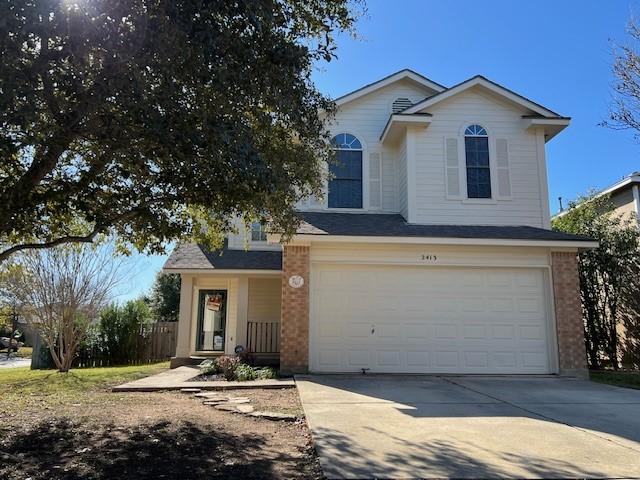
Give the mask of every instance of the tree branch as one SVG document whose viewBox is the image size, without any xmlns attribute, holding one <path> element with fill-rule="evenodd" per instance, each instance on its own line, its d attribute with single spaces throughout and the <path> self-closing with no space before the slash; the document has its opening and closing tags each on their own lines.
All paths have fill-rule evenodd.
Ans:
<svg viewBox="0 0 640 480">
<path fill-rule="evenodd" d="M 20 251 L 31 249 L 45 249 L 50 248 L 67 243 L 92 243 L 95 238 L 98 234 L 103 233 L 110 227 L 119 222 L 125 221 L 134 217 L 155 202 L 149 202 L 145 204 L 116 216 L 103 223 L 96 226 L 91 232 L 86 235 L 68 235 L 47 242 L 35 243 L 28 243 L 16 245 L 6 249 L 0 253 L 0 264 L 11 255 Z"/>
</svg>

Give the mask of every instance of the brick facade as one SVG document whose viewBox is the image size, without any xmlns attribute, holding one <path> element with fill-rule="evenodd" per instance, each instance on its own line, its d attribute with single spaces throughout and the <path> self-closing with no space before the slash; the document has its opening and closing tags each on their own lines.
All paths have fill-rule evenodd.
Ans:
<svg viewBox="0 0 640 480">
<path fill-rule="evenodd" d="M 308 246 L 286 245 L 283 250 L 282 300 L 281 321 L 280 366 L 282 372 L 289 373 L 302 373 L 308 371 L 309 337 L 309 314 L 310 250 Z M 289 280 L 292 275 L 297 275 L 303 278 L 304 284 L 299 288 L 294 288 L 289 285 Z"/>
<path fill-rule="evenodd" d="M 577 253 L 572 252 L 552 252 L 552 265 L 553 287 L 555 302 L 555 308 L 560 374 L 586 376 L 587 372 L 586 350 L 585 346 L 579 282 Z"/>
</svg>

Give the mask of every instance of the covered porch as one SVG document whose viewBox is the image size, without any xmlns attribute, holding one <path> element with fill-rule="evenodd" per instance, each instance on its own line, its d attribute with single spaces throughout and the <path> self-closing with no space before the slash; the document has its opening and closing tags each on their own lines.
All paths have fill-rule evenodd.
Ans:
<svg viewBox="0 0 640 480">
<path fill-rule="evenodd" d="M 280 345 L 281 287 L 281 274 L 196 275 L 182 274 L 181 299 L 176 355 L 172 362 L 171 367 L 197 363 L 207 358 L 236 353 L 236 348 L 241 347 L 255 358 L 256 363 L 273 365 L 279 362 Z"/>
<path fill-rule="evenodd" d="M 181 292 L 176 353 L 171 362 L 171 367 L 200 363 L 204 359 L 236 354 L 239 348 L 253 356 L 257 364 L 278 365 L 280 357 L 280 332 L 282 293 L 282 251 L 232 250 L 226 246 L 219 252 L 209 252 L 194 244 L 180 245 L 172 254 L 163 269 L 167 273 L 175 273 L 181 275 Z"/>
</svg>

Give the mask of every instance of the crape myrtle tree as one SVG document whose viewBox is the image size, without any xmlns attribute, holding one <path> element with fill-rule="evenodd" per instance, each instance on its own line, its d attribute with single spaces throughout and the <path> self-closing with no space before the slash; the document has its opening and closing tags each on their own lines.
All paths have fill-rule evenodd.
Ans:
<svg viewBox="0 0 640 480">
<path fill-rule="evenodd" d="M 126 267 L 122 256 L 114 258 L 114 245 L 99 238 L 95 244 L 84 244 L 72 243 L 41 250 L 29 249 L 12 256 L 2 274 L 3 283 L 0 288 L 4 294 L 12 297 L 34 328 L 38 330 L 48 349 L 56 368 L 61 372 L 68 372 L 71 368 L 79 347 L 85 339 L 90 324 L 97 319 L 99 313 L 111 300 L 116 288 L 122 285 L 130 272 Z"/>
<path fill-rule="evenodd" d="M 334 58 L 336 33 L 353 30 L 354 19 L 364 8 L 350 0 L 247 0 L 223 1 L 189 0 L 5 0 L 0 3 L 0 262 L 25 249 L 45 248 L 68 242 L 90 242 L 100 234 L 116 234 L 123 244 L 148 252 L 161 252 L 166 242 L 186 239 L 217 246 L 234 215 L 271 221 L 278 231 L 291 232 L 296 222 L 293 206 L 302 196 L 319 191 L 323 176 L 322 162 L 330 158 L 323 118 L 333 112 L 333 104 L 315 88 L 309 77 L 315 64 Z"/>
<path fill-rule="evenodd" d="M 629 315 L 633 317 L 632 306 L 629 300 L 635 295 L 629 291 L 629 286 L 637 286 L 640 273 L 640 254 L 639 245 L 640 237 L 635 220 L 615 213 L 613 204 L 608 196 L 596 196 L 589 194 L 571 203 L 567 212 L 553 220 L 552 225 L 555 230 L 588 236 L 599 241 L 599 248 L 584 251 L 579 254 L 579 276 L 583 318 L 585 326 L 585 338 L 588 362 L 591 368 L 600 368 L 608 366 L 618 369 L 620 365 L 621 353 L 629 349 L 628 341 L 634 342 L 634 338 L 629 338 L 621 345 L 620 336 L 620 327 L 627 323 L 631 325 L 631 319 L 625 319 Z M 633 330 L 628 330 L 628 334 L 633 334 Z"/>
</svg>

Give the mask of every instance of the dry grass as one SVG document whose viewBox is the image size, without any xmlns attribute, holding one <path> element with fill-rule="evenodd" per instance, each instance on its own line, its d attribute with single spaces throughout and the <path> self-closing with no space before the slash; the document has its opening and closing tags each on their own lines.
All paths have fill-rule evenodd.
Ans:
<svg viewBox="0 0 640 480">
<path fill-rule="evenodd" d="M 111 386 L 164 370 L 167 364 L 157 365 L 76 370 L 69 374 L 18 368 L 0 371 L 0 384 L 4 385 L 0 405 L 0 478 L 25 479 L 187 478 L 322 478 L 305 421 L 290 423 L 274 422 L 216 410 L 191 396 L 177 392 L 151 393 L 111 393 Z M 251 398 L 255 407 L 302 415 L 296 389 L 270 390 L 251 389 L 234 392 Z"/>
</svg>

